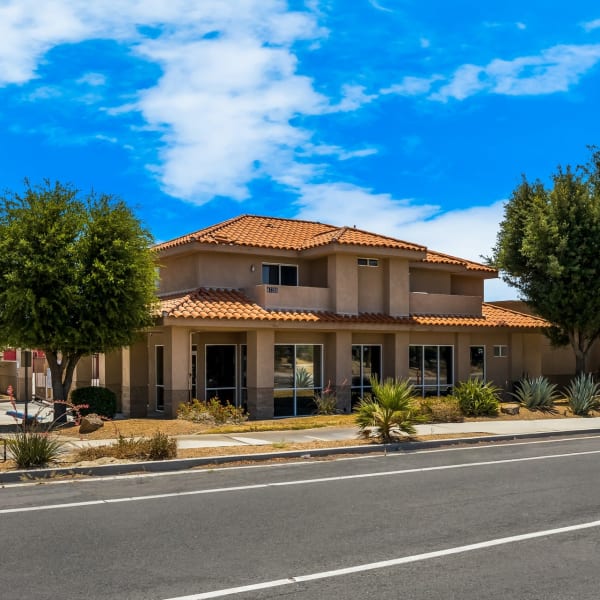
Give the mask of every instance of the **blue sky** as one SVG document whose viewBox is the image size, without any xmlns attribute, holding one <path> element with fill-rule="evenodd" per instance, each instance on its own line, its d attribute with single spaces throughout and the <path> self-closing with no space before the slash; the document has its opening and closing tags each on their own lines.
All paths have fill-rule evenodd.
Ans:
<svg viewBox="0 0 600 600">
<path fill-rule="evenodd" d="M 2 188 L 19 191 L 26 176 L 34 183 L 47 178 L 122 196 L 134 209 L 159 242 L 243 213 L 302 218 L 358 227 L 425 244 L 433 249 L 477 260 L 493 246 L 504 203 L 522 176 L 546 180 L 559 164 L 579 164 L 588 158 L 588 144 L 600 144 L 598 113 L 600 102 L 600 9 L 594 1 L 572 0 L 568 3 L 440 0 L 102 0 L 0 0 L 0 168 Z M 516 297 L 514 291 L 495 281 L 485 289 L 488 299 Z"/>
</svg>

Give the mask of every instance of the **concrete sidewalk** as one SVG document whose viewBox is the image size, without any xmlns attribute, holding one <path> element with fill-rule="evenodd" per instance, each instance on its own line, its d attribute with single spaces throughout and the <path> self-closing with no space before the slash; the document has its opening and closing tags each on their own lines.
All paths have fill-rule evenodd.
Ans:
<svg viewBox="0 0 600 600">
<path fill-rule="evenodd" d="M 424 424 L 415 426 L 418 435 L 448 435 L 453 437 L 462 433 L 471 435 L 480 433 L 482 437 L 489 436 L 521 436 L 541 434 L 600 432 L 600 418 L 563 418 L 561 419 L 505 420 L 496 419 L 485 421 L 454 423 Z M 331 442 L 358 439 L 358 429 L 354 427 L 325 427 L 305 430 L 285 430 L 241 433 L 242 434 L 203 434 L 176 436 L 178 449 L 246 446 L 261 446 L 280 443 Z M 73 438 L 66 443 L 72 447 L 82 447 L 107 444 L 115 440 L 81 440 Z M 16 421 L 5 413 L 11 408 L 10 404 L 2 402 L 0 406 L 0 425 L 14 425 Z M 50 409 L 43 409 L 41 414 L 46 419 L 51 419 Z M 38 407 L 30 406 L 29 414 L 35 414 Z M 18 403 L 16 408 L 22 412 L 25 405 Z"/>
</svg>

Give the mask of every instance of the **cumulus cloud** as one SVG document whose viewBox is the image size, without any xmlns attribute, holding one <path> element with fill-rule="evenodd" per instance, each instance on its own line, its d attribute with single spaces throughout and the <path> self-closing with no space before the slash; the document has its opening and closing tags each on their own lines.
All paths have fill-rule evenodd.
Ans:
<svg viewBox="0 0 600 600">
<path fill-rule="evenodd" d="M 436 206 L 416 203 L 409 199 L 396 199 L 386 193 L 377 193 L 370 189 L 343 182 L 335 183 L 307 184 L 299 186 L 296 204 L 299 218 L 320 221 L 342 226 L 351 226 L 397 237 L 400 230 L 404 225 L 434 214 L 440 209 Z"/>
<path fill-rule="evenodd" d="M 22 83 L 35 77 L 44 54 L 54 46 L 91 39 L 108 39 L 122 41 L 139 56 L 158 64 L 163 72 L 157 84 L 143 91 L 119 111 L 106 111 L 112 115 L 134 111 L 140 112 L 150 127 L 162 135 L 161 164 L 149 166 L 158 175 L 166 192 L 201 204 L 219 194 L 241 200 L 247 196 L 246 184 L 256 177 L 266 174 L 277 179 L 278 175 L 292 170 L 295 151 L 310 141 L 311 133 L 290 122 L 297 116 L 334 111 L 327 99 L 314 90 L 310 78 L 297 74 L 297 61 L 291 46 L 301 40 L 315 41 L 327 34 L 310 11 L 292 11 L 284 0 L 239 0 L 232 2 L 213 0 L 191 3 L 186 0 L 155 1 L 141 0 L 122 0 L 117 3 L 91 3 L 86 0 L 9 0 L 0 6 L 0 85 Z M 338 110 L 351 110 L 365 100 L 357 88 L 347 88 Z M 107 81 L 102 73 L 83 73 L 78 82 L 97 88 Z"/>
<path fill-rule="evenodd" d="M 548 94 L 566 91 L 600 61 L 600 44 L 590 44 L 586 45 L 558 45 L 545 50 L 537 55 L 519 57 L 512 60 L 495 59 L 484 66 L 469 64 L 463 65 L 456 70 L 450 82 L 443 86 L 429 97 L 434 100 L 445 101 L 451 98 L 461 100 L 483 91 L 490 93 L 509 95 L 531 95 Z"/>
</svg>

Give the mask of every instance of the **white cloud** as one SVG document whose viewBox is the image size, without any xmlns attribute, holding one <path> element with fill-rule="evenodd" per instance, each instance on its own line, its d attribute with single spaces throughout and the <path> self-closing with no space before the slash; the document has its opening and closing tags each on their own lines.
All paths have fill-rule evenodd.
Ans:
<svg viewBox="0 0 600 600">
<path fill-rule="evenodd" d="M 329 112 L 354 110 L 370 99 L 358 85 L 342 89 L 343 99 L 337 107 L 332 107 L 328 99 L 316 92 L 310 79 L 297 73 L 297 60 L 291 46 L 300 41 L 315 42 L 326 36 L 327 31 L 319 26 L 315 14 L 307 11 L 291 11 L 286 0 L 205 0 L 195 3 L 184 0 L 120 0 L 102 3 L 85 0 L 8 0 L 0 6 L 0 85 L 24 82 L 35 77 L 45 53 L 56 45 L 92 39 L 108 39 L 120 41 L 138 55 L 159 65 L 163 71 L 159 81 L 121 109 L 108 109 L 106 114 L 140 111 L 150 129 L 158 130 L 162 134 L 161 164 L 148 166 L 159 177 L 167 193 L 201 204 L 219 194 L 242 200 L 247 196 L 247 183 L 256 177 L 267 175 L 275 179 L 302 171 L 293 164 L 297 153 L 310 145 L 311 132 L 291 123 L 295 117 Z M 102 73 L 83 73 L 78 83 L 98 87 L 107 81 Z M 318 167 L 304 167 L 304 177 L 309 177 Z M 100 96 L 88 96 L 81 101 L 99 101 Z M 338 152 L 342 159 L 353 155 Z"/>
<path fill-rule="evenodd" d="M 582 26 L 587 32 L 600 28 L 600 19 L 596 19 L 594 20 L 582 23 Z"/>
<path fill-rule="evenodd" d="M 521 57 L 511 60 L 494 59 L 485 66 L 469 64 L 459 67 L 455 72 L 450 82 L 442 87 L 429 97 L 434 100 L 446 101 L 450 98 L 461 100 L 483 91 L 506 95 L 531 95 L 548 94 L 567 91 L 570 87 L 578 82 L 580 78 L 600 61 L 600 44 L 588 45 L 558 45 L 545 50 L 538 55 Z"/>
<path fill-rule="evenodd" d="M 466 64 L 457 69 L 452 80 L 430 96 L 430 99 L 445 101 L 449 98 L 453 98 L 462 100 L 479 92 L 486 88 L 486 83 L 481 79 L 485 72 L 485 68 L 470 64 Z"/>
<path fill-rule="evenodd" d="M 170 42 L 150 41 L 140 45 L 139 52 L 162 66 L 164 74 L 157 85 L 141 94 L 137 107 L 151 126 L 165 128 L 162 161 L 159 171 L 166 190 L 173 195 L 201 203 L 209 200 L 217 194 L 241 200 L 248 196 L 246 184 L 260 174 L 268 174 L 275 178 L 293 162 L 294 150 L 309 141 L 310 133 L 290 124 L 291 119 L 300 114 L 316 114 L 325 110 L 328 100 L 315 92 L 309 79 L 296 74 L 296 59 L 286 47 L 267 47 L 256 37 L 240 35 L 236 37 L 226 36 L 215 40 L 192 42 L 174 47 Z"/>
<path fill-rule="evenodd" d="M 295 204 L 299 207 L 297 216 L 303 219 L 320 221 L 342 226 L 354 226 L 366 230 L 398 237 L 406 224 L 425 218 L 436 213 L 440 208 L 432 205 L 419 205 L 409 199 L 396 199 L 386 193 L 376 193 L 369 189 L 348 183 L 340 182 L 336 183 L 305 184 L 298 187 L 299 197 Z"/>
<path fill-rule="evenodd" d="M 438 75 L 433 75 L 435 76 L 425 78 L 409 76 L 404 77 L 401 82 L 379 90 L 382 95 L 395 94 L 393 95 L 410 96 L 423 95 L 429 92 L 433 84 L 437 81 L 444 78 Z"/>
<path fill-rule="evenodd" d="M 328 112 L 344 112 L 353 111 L 359 108 L 363 105 L 371 102 L 377 98 L 377 95 L 369 94 L 365 94 L 365 87 L 360 85 L 353 85 L 347 84 L 342 86 L 342 100 L 337 104 L 331 106 L 328 110 Z"/>
</svg>

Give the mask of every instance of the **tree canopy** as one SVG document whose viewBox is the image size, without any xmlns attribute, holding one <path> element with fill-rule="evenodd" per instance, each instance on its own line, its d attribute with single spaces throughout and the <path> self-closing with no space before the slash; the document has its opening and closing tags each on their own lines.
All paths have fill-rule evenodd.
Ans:
<svg viewBox="0 0 600 600">
<path fill-rule="evenodd" d="M 524 176 L 507 203 L 490 263 L 501 270 L 504 280 L 519 290 L 522 298 L 541 316 L 553 324 L 546 332 L 555 345 L 571 344 L 575 354 L 577 374 L 587 370 L 586 358 L 591 345 L 600 335 L 600 189 L 600 150 L 592 148 L 589 163 L 576 167 L 558 167 L 551 179 L 551 186 L 545 186 L 540 180 L 530 183 Z"/>
<path fill-rule="evenodd" d="M 82 356 L 113 350 L 130 344 L 141 330 L 152 322 L 151 311 L 155 298 L 155 267 L 151 249 L 152 237 L 124 202 L 110 195 L 91 193 L 84 195 L 70 185 L 47 181 L 34 187 L 26 180 L 23 194 L 7 191 L 0 199 L 0 340 L 6 345 L 44 350 L 51 370 L 54 400 L 67 400 L 75 366 Z"/>
</svg>

